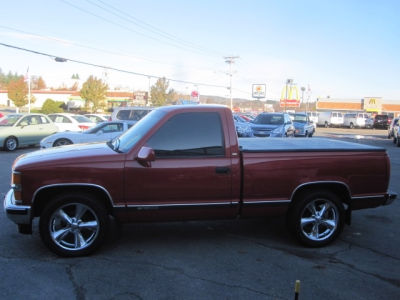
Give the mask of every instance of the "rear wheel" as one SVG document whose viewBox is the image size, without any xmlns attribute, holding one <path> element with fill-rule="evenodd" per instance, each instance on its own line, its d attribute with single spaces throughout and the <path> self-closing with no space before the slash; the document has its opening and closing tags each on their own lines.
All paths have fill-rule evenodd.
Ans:
<svg viewBox="0 0 400 300">
<path fill-rule="evenodd" d="M 91 253 L 99 247 L 104 240 L 108 225 L 108 217 L 104 206 L 96 202 L 90 195 L 82 194 L 74 194 L 72 193 L 59 196 L 53 199 L 49 205 L 44 210 L 40 218 L 39 227 L 42 240 L 49 249 L 58 255 L 72 257 L 87 255 Z"/>
<path fill-rule="evenodd" d="M 53 143 L 53 147 L 57 147 L 60 146 L 73 144 L 72 141 L 71 141 L 68 139 L 62 138 L 57 140 Z"/>
<path fill-rule="evenodd" d="M 14 137 L 9 137 L 5 140 L 4 145 L 4 147 L 6 151 L 13 151 L 17 149 L 18 145 L 18 140 Z"/>
<path fill-rule="evenodd" d="M 336 239 L 343 229 L 345 212 L 342 204 L 339 198 L 334 194 L 328 191 L 324 191 L 316 191 L 305 194 L 299 199 L 295 203 L 288 215 L 288 222 L 289 228 L 295 235 L 299 242 L 307 246 L 314 247 L 319 247 L 324 246 Z"/>
</svg>

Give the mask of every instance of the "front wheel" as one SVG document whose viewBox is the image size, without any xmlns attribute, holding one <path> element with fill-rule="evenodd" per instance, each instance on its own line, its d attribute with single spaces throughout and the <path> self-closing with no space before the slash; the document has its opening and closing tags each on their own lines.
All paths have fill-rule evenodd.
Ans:
<svg viewBox="0 0 400 300">
<path fill-rule="evenodd" d="M 319 247 L 324 246 L 336 239 L 343 229 L 344 223 L 344 214 L 345 216 L 343 205 L 339 198 L 334 194 L 328 191 L 315 191 L 306 194 L 296 201 L 288 216 L 288 223 L 291 230 L 302 244 L 312 247 Z"/>
<path fill-rule="evenodd" d="M 18 140 L 14 137 L 9 137 L 5 140 L 4 147 L 6 151 L 13 151 L 17 149 L 18 145 Z"/>
<path fill-rule="evenodd" d="M 40 218 L 39 227 L 42 240 L 49 249 L 60 256 L 73 257 L 87 255 L 91 253 L 99 247 L 104 240 L 107 231 L 108 221 L 107 213 L 104 206 L 95 201 L 90 195 L 80 194 L 65 194 L 57 197 L 45 208 Z"/>
</svg>

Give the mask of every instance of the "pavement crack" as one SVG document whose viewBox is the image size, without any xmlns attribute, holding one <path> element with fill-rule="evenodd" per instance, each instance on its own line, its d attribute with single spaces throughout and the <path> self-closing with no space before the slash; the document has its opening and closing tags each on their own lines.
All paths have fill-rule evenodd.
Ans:
<svg viewBox="0 0 400 300">
<path fill-rule="evenodd" d="M 71 264 L 67 264 L 65 269 L 69 279 L 71 282 L 73 286 L 75 294 L 77 300 L 84 300 L 86 299 L 85 294 L 85 289 L 77 283 L 73 274 L 72 268 L 75 266 Z"/>
</svg>

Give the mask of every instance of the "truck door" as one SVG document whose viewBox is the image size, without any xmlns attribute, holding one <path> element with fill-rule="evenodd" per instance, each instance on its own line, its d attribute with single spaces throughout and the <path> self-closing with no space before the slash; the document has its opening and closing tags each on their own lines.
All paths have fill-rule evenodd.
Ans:
<svg viewBox="0 0 400 300">
<path fill-rule="evenodd" d="M 152 148 L 156 157 L 150 166 L 143 166 L 135 160 L 126 163 L 125 197 L 127 201 L 128 212 L 138 220 L 145 219 L 191 219 L 233 217 L 237 214 L 238 206 L 237 202 L 232 201 L 232 169 L 229 148 L 226 144 L 222 119 L 224 115 L 217 112 L 180 112 L 169 119 L 151 136 L 147 140 L 144 146 Z"/>
</svg>

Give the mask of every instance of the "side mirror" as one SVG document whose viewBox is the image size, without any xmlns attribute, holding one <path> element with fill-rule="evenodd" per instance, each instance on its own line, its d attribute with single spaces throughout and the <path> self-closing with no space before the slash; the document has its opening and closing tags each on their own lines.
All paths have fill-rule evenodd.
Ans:
<svg viewBox="0 0 400 300">
<path fill-rule="evenodd" d="M 148 147 L 143 146 L 140 150 L 137 157 L 137 160 L 142 166 L 147 167 L 151 167 L 151 162 L 154 161 L 155 161 L 155 153 L 153 149 Z"/>
</svg>

